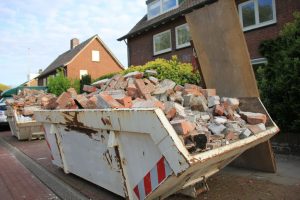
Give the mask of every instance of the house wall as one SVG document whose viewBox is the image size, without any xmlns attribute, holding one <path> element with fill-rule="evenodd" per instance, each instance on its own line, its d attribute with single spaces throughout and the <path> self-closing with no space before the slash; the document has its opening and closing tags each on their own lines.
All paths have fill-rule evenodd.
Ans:
<svg viewBox="0 0 300 200">
<path fill-rule="evenodd" d="M 173 21 L 165 24 L 150 31 L 144 33 L 136 37 L 128 39 L 129 55 L 129 65 L 140 65 L 144 64 L 149 61 L 153 60 L 157 58 L 162 58 L 169 59 L 173 55 L 177 55 L 180 60 L 184 62 L 191 62 L 192 54 L 192 48 L 188 47 L 180 49 L 176 49 L 175 28 L 180 25 L 186 23 L 185 18 L 181 17 Z M 165 31 L 170 29 L 171 31 L 172 51 L 155 56 L 154 57 L 153 50 L 153 36 L 161 32 Z"/>
<path fill-rule="evenodd" d="M 80 70 L 87 70 L 89 75 L 91 75 L 92 79 L 98 78 L 99 77 L 108 73 L 117 72 L 122 70 L 120 66 L 119 65 L 106 50 L 100 42 L 96 39 L 95 39 L 67 66 L 67 76 L 70 78 L 75 79 L 79 79 L 80 77 Z M 101 61 L 97 62 L 92 61 L 92 50 L 96 50 L 100 52 L 100 60 Z"/>
<path fill-rule="evenodd" d="M 275 38 L 277 37 L 280 31 L 286 23 L 292 21 L 293 19 L 293 13 L 296 11 L 300 11 L 300 1 L 298 0 L 275 0 L 276 10 L 277 23 L 267 26 L 256 29 L 251 30 L 244 32 L 251 58 L 252 59 L 260 58 L 262 57 L 260 53 L 259 52 L 259 47 L 262 41 Z M 247 1 L 245 0 L 236 0 L 237 4 Z"/>
<path fill-rule="evenodd" d="M 175 27 L 180 25 L 186 23 L 184 17 L 180 17 L 173 21 L 151 30 L 147 32 L 144 32 L 141 34 L 132 38 L 128 38 L 129 58 L 129 65 L 141 65 L 158 57 L 167 58 L 167 59 L 176 54 L 181 61 L 187 62 L 191 62 L 192 52 L 192 48 L 188 47 L 180 50 L 176 50 L 175 42 Z M 300 10 L 300 0 L 276 0 L 276 11 L 277 23 L 267 26 L 251 30 L 245 32 L 245 37 L 247 42 L 250 55 L 251 59 L 261 58 L 262 57 L 259 52 L 259 46 L 261 42 L 267 39 L 277 38 L 279 32 L 286 23 L 293 20 L 293 12 Z M 164 31 L 170 29 L 171 29 L 172 37 L 172 52 L 167 53 L 155 56 L 153 54 L 153 35 Z M 245 0 L 236 0 L 237 4 L 247 1 Z"/>
</svg>

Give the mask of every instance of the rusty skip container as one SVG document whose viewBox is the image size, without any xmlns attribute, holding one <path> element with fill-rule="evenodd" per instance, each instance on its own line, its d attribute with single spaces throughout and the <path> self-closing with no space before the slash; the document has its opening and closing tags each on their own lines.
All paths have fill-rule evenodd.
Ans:
<svg viewBox="0 0 300 200">
<path fill-rule="evenodd" d="M 71 110 L 39 111 L 35 112 L 36 119 L 44 125 L 48 144 L 52 154 L 54 164 L 64 169 L 65 173 L 72 173 L 123 197 L 133 200 L 144 199 L 162 199 L 177 192 L 181 191 L 196 195 L 197 191 L 195 187 L 197 183 L 203 181 L 220 170 L 248 149 L 268 140 L 280 130 L 273 122 L 258 98 L 241 98 L 242 109 L 252 112 L 259 112 L 267 114 L 268 118 L 266 131 L 260 133 L 219 148 L 193 155 L 189 153 L 161 109 L 116 109 L 94 110 Z"/>
<path fill-rule="evenodd" d="M 6 111 L 7 119 L 12 135 L 18 138 L 18 140 L 29 140 L 39 138 L 39 139 L 43 138 L 45 133 L 43 128 L 42 123 L 38 122 L 35 120 L 21 120 L 17 114 L 16 110 L 15 110 L 10 106 L 8 106 Z"/>
</svg>

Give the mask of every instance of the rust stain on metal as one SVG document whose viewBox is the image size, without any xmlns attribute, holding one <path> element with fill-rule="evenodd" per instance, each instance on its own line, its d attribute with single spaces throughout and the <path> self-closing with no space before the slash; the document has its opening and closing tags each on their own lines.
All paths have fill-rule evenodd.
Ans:
<svg viewBox="0 0 300 200">
<path fill-rule="evenodd" d="M 94 130 L 89 128 L 85 127 L 83 123 L 78 121 L 78 112 L 63 112 L 65 120 L 65 124 L 67 128 L 64 130 L 68 131 L 73 130 L 87 135 L 91 138 L 92 138 L 92 134 L 96 134 L 98 132 Z"/>
<path fill-rule="evenodd" d="M 115 155 L 116 153 L 115 159 L 118 164 L 119 169 L 121 169 L 121 174 L 123 178 L 123 189 L 125 197 L 125 199 L 129 199 L 127 186 L 126 183 L 126 178 L 124 174 L 124 170 L 122 165 L 122 161 L 120 156 L 118 146 L 116 146 L 114 147 L 115 151 Z"/>
<path fill-rule="evenodd" d="M 110 125 L 111 127 L 111 122 L 109 118 L 108 117 L 106 118 L 102 117 L 101 120 L 104 125 Z"/>
<path fill-rule="evenodd" d="M 111 169 L 113 169 L 113 166 L 112 163 L 113 165 L 112 161 L 113 163 L 112 156 L 109 152 L 109 150 L 108 150 L 104 152 L 103 155 Z"/>
</svg>

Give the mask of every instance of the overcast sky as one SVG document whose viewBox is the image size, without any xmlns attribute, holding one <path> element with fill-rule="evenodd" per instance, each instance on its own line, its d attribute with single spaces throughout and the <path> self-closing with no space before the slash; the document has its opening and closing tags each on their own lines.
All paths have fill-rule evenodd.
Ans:
<svg viewBox="0 0 300 200">
<path fill-rule="evenodd" d="M 27 74 L 32 73 L 36 73 L 40 69 L 44 69 L 60 54 L 68 50 L 70 46 L 70 39 L 76 37 L 82 42 L 97 33 L 101 38 L 123 64 L 127 67 L 127 52 L 125 42 L 118 42 L 116 39 L 126 34 L 146 12 L 146 7 L 145 0 L 77 0 L 0 0 L 0 82 L 12 86 L 16 86 L 27 81 Z"/>
</svg>

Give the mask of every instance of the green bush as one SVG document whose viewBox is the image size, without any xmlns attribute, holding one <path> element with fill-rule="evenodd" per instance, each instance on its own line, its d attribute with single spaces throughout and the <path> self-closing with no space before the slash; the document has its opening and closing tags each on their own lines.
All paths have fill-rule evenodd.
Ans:
<svg viewBox="0 0 300 200">
<path fill-rule="evenodd" d="M 71 87 L 75 89 L 78 94 L 82 93 L 81 92 L 80 87 L 80 80 L 78 79 L 73 79 L 75 80 L 71 80 Z"/>
<path fill-rule="evenodd" d="M 157 78 L 161 80 L 165 79 L 169 79 L 172 80 L 178 84 L 183 85 L 186 83 L 197 84 L 199 85 L 200 81 L 200 77 L 199 73 L 193 71 L 192 65 L 188 63 L 182 63 L 178 60 L 177 56 L 171 56 L 173 57 L 169 60 L 159 58 L 153 61 L 151 61 L 141 66 L 132 66 L 125 70 L 119 73 L 124 75 L 131 72 L 137 71 L 144 72 L 147 70 L 156 70 L 158 73 Z M 96 80 L 101 80 L 106 78 L 110 78 L 117 73 L 112 73 L 114 74 L 109 74 L 101 77 Z"/>
<path fill-rule="evenodd" d="M 268 59 L 268 63 L 266 66 L 258 68 L 258 83 L 260 90 L 262 99 L 268 110 L 273 118 L 283 131 L 287 131 L 300 133 L 300 58 L 300 13 L 294 13 L 295 20 L 292 22 L 285 25 L 278 38 L 271 40 L 265 41 L 261 44 L 260 49 L 262 55 Z"/>
<path fill-rule="evenodd" d="M 57 70 L 57 74 L 55 76 L 49 77 L 48 83 L 47 87 L 48 85 L 49 92 L 54 94 L 58 96 L 64 92 L 67 91 L 68 87 L 69 89 L 71 85 L 71 81 L 68 78 L 64 76 L 64 72 L 61 68 Z"/>
</svg>

